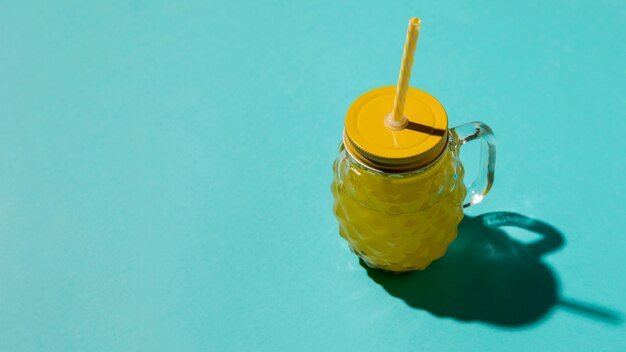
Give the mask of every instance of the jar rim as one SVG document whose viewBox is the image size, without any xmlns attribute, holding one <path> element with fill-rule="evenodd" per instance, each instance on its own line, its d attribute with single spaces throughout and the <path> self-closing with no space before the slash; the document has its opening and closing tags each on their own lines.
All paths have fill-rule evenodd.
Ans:
<svg viewBox="0 0 626 352">
<path fill-rule="evenodd" d="M 370 172 L 382 174 L 404 176 L 424 172 L 436 164 L 442 159 L 446 152 L 450 147 L 450 142 L 454 140 L 451 138 L 451 133 L 447 133 L 446 140 L 442 149 L 438 155 L 433 160 L 426 164 L 411 169 L 403 170 L 385 168 L 384 166 L 369 164 L 370 160 L 365 158 L 366 157 L 360 158 L 357 156 L 359 154 L 357 150 L 350 150 L 350 144 L 344 129 L 342 144 L 344 149 L 350 158 L 365 169 Z"/>
</svg>

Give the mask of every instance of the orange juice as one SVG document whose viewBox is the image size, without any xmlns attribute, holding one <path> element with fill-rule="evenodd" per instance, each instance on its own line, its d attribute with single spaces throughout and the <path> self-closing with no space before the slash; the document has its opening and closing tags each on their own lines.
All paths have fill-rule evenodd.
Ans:
<svg viewBox="0 0 626 352">
<path fill-rule="evenodd" d="M 463 169 L 458 157 L 459 147 L 452 136 L 446 150 L 429 167 L 415 171 L 398 174 L 386 173 L 368 167 L 360 163 L 348 153 L 342 142 L 339 156 L 334 164 L 334 180 L 331 188 L 335 199 L 334 210 L 339 223 L 340 234 L 349 244 L 352 250 L 364 260 L 369 266 L 397 272 L 424 269 L 434 260 L 444 255 L 449 244 L 457 237 L 457 226 L 463 217 L 461 204 L 467 192 L 463 183 Z"/>
</svg>

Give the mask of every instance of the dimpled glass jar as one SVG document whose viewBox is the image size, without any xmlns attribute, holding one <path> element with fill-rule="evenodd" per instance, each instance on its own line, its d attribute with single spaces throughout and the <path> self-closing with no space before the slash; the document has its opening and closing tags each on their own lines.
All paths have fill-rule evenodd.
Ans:
<svg viewBox="0 0 626 352">
<path fill-rule="evenodd" d="M 490 129 L 482 123 L 476 122 L 460 126 L 449 131 L 447 145 L 438 157 L 429 164 L 416 170 L 404 172 L 387 172 L 370 167 L 357 160 L 345 146 L 344 142 L 340 145 L 338 158 L 334 162 L 334 179 L 332 185 L 332 193 L 334 197 L 334 211 L 339 224 L 339 232 L 348 243 L 351 249 L 371 267 L 397 272 L 423 270 L 433 261 L 443 256 L 448 246 L 457 237 L 457 227 L 463 217 L 463 208 L 480 202 L 493 183 L 493 169 L 495 165 L 495 141 Z M 463 181 L 464 169 L 459 157 L 461 145 L 476 138 L 482 140 L 481 162 L 483 166 L 476 179 L 469 188 L 469 195 Z"/>
</svg>

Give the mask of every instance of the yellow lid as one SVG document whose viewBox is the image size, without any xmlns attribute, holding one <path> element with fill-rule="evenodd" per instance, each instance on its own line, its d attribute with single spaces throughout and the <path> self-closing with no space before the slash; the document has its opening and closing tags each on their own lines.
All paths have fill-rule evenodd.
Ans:
<svg viewBox="0 0 626 352">
<path fill-rule="evenodd" d="M 387 86 L 372 90 L 359 97 L 348 110 L 345 122 L 344 143 L 353 156 L 363 163 L 371 167 L 386 171 L 402 171 L 415 170 L 428 164 L 437 158 L 445 148 L 448 135 L 448 124 L 446 112 L 441 104 L 431 95 L 416 88 L 409 88 L 407 94 L 404 115 L 408 120 L 408 124 L 403 129 L 397 130 L 391 129 L 385 125 L 385 118 L 393 111 L 396 86 Z"/>
</svg>

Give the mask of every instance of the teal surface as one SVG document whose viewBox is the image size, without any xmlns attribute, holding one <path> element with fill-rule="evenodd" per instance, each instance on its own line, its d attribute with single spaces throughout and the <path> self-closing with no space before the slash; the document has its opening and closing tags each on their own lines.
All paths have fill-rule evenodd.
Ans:
<svg viewBox="0 0 626 352">
<path fill-rule="evenodd" d="M 0 351 L 466 351 L 626 351 L 626 199 L 624 131 L 626 127 L 625 69 L 626 6 L 623 1 L 345 1 L 299 2 L 287 1 L 4 1 L 0 2 Z M 499 141 L 495 186 L 484 202 L 468 210 L 459 239 L 450 254 L 424 272 L 396 278 L 365 270 L 339 236 L 332 212 L 331 166 L 337 152 L 345 112 L 354 99 L 371 88 L 396 84 L 407 22 L 410 15 L 423 18 L 412 83 L 438 97 L 448 111 L 451 126 L 478 119 L 491 125 Z M 478 215 L 513 212 L 538 221 L 535 234 L 514 227 L 497 230 L 480 227 Z M 564 237 L 564 245 L 552 240 L 550 252 L 532 258 L 525 243 L 541 236 Z M 471 148 L 464 157 L 469 168 L 477 162 Z"/>
</svg>

